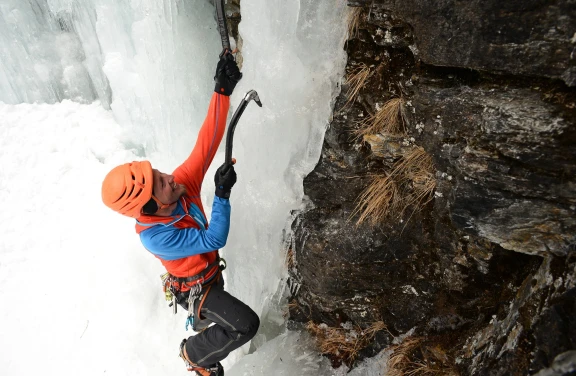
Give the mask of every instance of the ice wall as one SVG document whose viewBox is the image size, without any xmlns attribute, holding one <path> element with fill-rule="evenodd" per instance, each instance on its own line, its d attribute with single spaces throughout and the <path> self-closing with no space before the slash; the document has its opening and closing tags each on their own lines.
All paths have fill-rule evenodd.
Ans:
<svg viewBox="0 0 576 376">
<path fill-rule="evenodd" d="M 0 101 L 10 104 L 27 103 L 55 103 L 67 98 L 83 103 L 89 103 L 100 97 L 104 106 L 108 106 L 110 101 L 110 91 L 101 69 L 100 51 L 94 51 L 89 43 L 85 43 L 86 51 L 66 13 L 58 14 L 52 13 L 46 1 L 3 0 L 0 4 Z"/>
<path fill-rule="evenodd" d="M 67 98 L 85 104 L 98 99 L 105 108 L 112 108 L 115 118 L 126 130 L 125 143 L 143 156 L 159 150 L 172 157 L 180 157 L 188 152 L 189 142 L 203 119 L 206 104 L 211 92 L 213 71 L 220 49 L 213 16 L 213 7 L 208 0 L 136 0 L 132 1 L 100 0 L 1 0 L 0 5 L 0 101 L 10 104 L 25 103 L 55 103 Z"/>
<path fill-rule="evenodd" d="M 228 271 L 229 289 L 263 314 L 264 324 L 277 318 L 274 307 L 281 295 L 274 295 L 284 271 L 283 231 L 289 231 L 290 212 L 299 207 L 303 195 L 302 180 L 312 169 L 319 159 L 324 133 L 331 115 L 331 104 L 345 65 L 343 46 L 345 33 L 345 1 L 291 0 L 280 1 L 254 0 L 241 3 L 242 21 L 238 27 L 243 39 L 243 64 L 244 78 L 237 88 L 236 98 L 251 87 L 257 90 L 264 105 L 262 109 L 254 105 L 246 110 L 235 134 L 238 145 L 235 149 L 239 182 L 232 193 L 233 223 L 225 255 L 234 267 Z M 271 336 L 263 327 L 259 335 Z"/>
</svg>

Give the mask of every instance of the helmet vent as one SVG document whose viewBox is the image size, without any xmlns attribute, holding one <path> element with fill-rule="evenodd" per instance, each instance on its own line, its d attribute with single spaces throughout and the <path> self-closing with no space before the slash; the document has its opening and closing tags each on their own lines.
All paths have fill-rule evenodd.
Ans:
<svg viewBox="0 0 576 376">
<path fill-rule="evenodd" d="M 130 192 L 128 193 L 128 197 L 130 197 L 134 191 L 135 186 L 132 186 Z"/>
<path fill-rule="evenodd" d="M 119 195 L 118 199 L 113 202 L 117 202 L 119 201 L 123 198 L 125 197 L 126 191 L 126 187 L 123 192 Z"/>
</svg>

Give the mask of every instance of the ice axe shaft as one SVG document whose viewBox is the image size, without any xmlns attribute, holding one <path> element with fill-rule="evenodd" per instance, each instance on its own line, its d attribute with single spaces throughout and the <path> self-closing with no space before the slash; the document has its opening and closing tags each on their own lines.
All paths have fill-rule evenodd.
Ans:
<svg viewBox="0 0 576 376">
<path fill-rule="evenodd" d="M 224 8 L 224 4 L 225 0 L 215 0 L 215 4 L 217 16 L 217 25 L 218 29 L 221 39 L 223 51 L 223 55 L 227 51 L 231 52 L 231 47 L 228 32 L 226 16 Z"/>
<path fill-rule="evenodd" d="M 240 118 L 248 104 L 253 99 L 259 107 L 263 107 L 257 92 L 255 90 L 251 90 L 246 93 L 239 106 L 233 115 L 228 128 L 226 140 L 225 163 L 226 166 L 224 172 L 226 172 L 233 163 L 232 155 L 233 139 L 235 128 Z"/>
</svg>

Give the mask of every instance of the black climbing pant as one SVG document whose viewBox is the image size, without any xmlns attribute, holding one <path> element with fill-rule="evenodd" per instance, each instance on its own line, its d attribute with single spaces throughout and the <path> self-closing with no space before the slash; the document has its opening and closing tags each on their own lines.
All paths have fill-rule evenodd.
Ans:
<svg viewBox="0 0 576 376">
<path fill-rule="evenodd" d="M 222 277 L 220 280 L 212 285 L 211 289 L 205 300 L 201 310 L 201 316 L 215 323 L 194 336 L 188 338 L 186 344 L 186 353 L 191 361 L 201 366 L 209 366 L 224 359 L 229 353 L 245 344 L 253 338 L 257 332 L 260 323 L 258 315 L 247 305 L 224 290 Z"/>
</svg>

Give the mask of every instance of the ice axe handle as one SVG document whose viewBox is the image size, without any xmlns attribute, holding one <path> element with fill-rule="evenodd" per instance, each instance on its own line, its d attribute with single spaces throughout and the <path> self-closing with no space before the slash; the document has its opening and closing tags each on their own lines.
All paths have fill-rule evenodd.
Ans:
<svg viewBox="0 0 576 376">
<path fill-rule="evenodd" d="M 231 58 L 228 58 L 228 60 L 234 60 L 235 62 L 235 58 L 234 53 L 235 55 L 238 51 L 238 49 L 231 50 L 228 48 L 224 48 L 220 54 L 219 57 L 221 59 L 226 56 L 231 54 Z"/>
<path fill-rule="evenodd" d="M 215 4 L 216 8 L 217 18 L 217 25 L 218 29 L 221 39 L 222 46 L 225 53 L 226 50 L 231 51 L 229 38 L 228 33 L 227 23 L 224 6 L 224 0 L 216 0 Z"/>
<path fill-rule="evenodd" d="M 226 174 L 228 172 L 229 168 L 236 164 L 236 159 L 234 158 L 232 158 L 230 163 L 228 163 L 226 162 L 224 167 L 222 171 L 222 174 Z"/>
<path fill-rule="evenodd" d="M 262 107 L 262 104 L 256 91 L 251 89 L 245 96 L 242 100 L 239 106 L 235 112 L 230 122 L 228 129 L 226 140 L 225 164 L 226 166 L 224 172 L 226 172 L 235 162 L 232 156 L 233 138 L 235 129 L 238 122 L 245 109 L 250 101 L 253 100 L 257 103 L 259 107 Z"/>
</svg>

